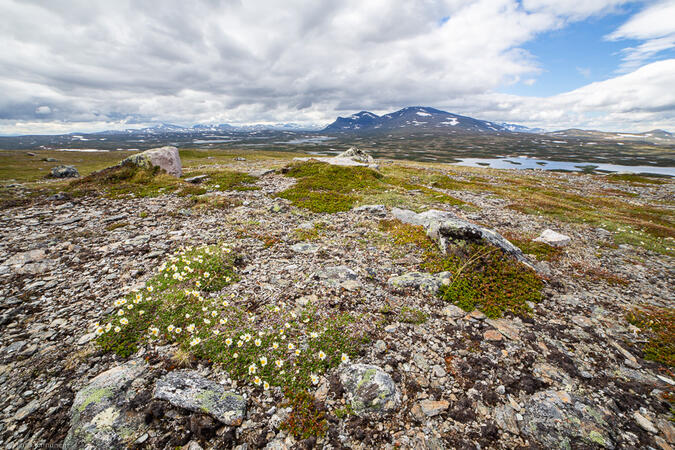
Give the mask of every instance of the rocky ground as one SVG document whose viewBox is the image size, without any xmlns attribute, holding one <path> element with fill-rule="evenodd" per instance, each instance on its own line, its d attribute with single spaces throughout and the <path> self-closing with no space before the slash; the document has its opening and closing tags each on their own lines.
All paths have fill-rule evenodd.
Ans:
<svg viewBox="0 0 675 450">
<path fill-rule="evenodd" d="M 224 209 L 191 210 L 185 198 L 169 195 L 144 199 L 61 198 L 3 210 L 0 217 L 0 447 L 10 449 L 61 446 L 78 449 L 78 436 L 71 429 L 90 420 L 99 436 L 90 444 L 119 446 L 109 430 L 127 426 L 124 439 L 134 448 L 430 448 L 673 448 L 675 437 L 671 402 L 675 381 L 668 367 L 643 359 L 643 335 L 625 320 L 626 310 L 642 304 L 673 307 L 674 258 L 637 247 L 602 245 L 612 239 L 609 231 L 516 212 L 495 196 L 473 191 L 451 193 L 478 207 L 472 210 L 447 207 L 461 217 L 507 234 L 537 234 L 549 227 L 572 238 L 559 260 L 534 263 L 547 280 L 543 301 L 535 305 L 533 317 L 489 319 L 478 311 L 467 313 L 422 289 L 388 283 L 391 278 L 418 270 L 420 255 L 398 250 L 378 228 L 378 220 L 392 218 L 389 208 L 316 215 L 273 196 L 294 182 L 279 173 L 267 173 L 256 182 L 261 190 L 225 193 L 240 205 Z M 127 360 L 101 351 L 94 341 L 94 324 L 114 310 L 113 301 L 143 284 L 165 257 L 181 246 L 229 242 L 243 258 L 240 282 L 225 288 L 250 304 L 307 302 L 372 318 L 363 331 L 371 340 L 356 359 L 325 374 L 312 393 L 329 426 L 324 436 L 296 439 L 280 426 L 291 412 L 279 387 L 265 390 L 234 381 L 218 366 L 192 360 L 176 363 L 171 346 L 145 347 Z M 379 411 L 363 412 L 345 406 L 368 394 L 359 389 L 365 379 L 383 401 Z M 673 199 L 672 185 L 632 187 L 644 202 Z M 581 191 L 602 182 L 602 176 L 544 175 L 573 184 Z M 578 274 L 580 266 L 606 269 L 627 283 L 617 283 Z M 205 409 L 190 398 L 190 391 L 215 392 L 219 400 Z M 315 239 L 300 242 L 296 230 L 321 229 Z M 261 170 L 260 165 L 242 161 L 232 163 L 237 170 Z M 415 311 L 412 321 L 404 311 Z"/>
</svg>

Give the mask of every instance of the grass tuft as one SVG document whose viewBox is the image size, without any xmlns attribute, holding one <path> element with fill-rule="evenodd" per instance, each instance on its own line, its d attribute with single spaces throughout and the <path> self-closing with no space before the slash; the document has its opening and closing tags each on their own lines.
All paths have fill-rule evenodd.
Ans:
<svg viewBox="0 0 675 450">
<path fill-rule="evenodd" d="M 647 306 L 641 309 L 635 309 L 626 314 L 626 318 L 628 322 L 637 327 L 647 336 L 648 340 L 643 349 L 645 355 L 645 359 L 652 360 L 671 367 L 675 366 L 675 308 L 660 308 L 651 306 Z"/>
</svg>

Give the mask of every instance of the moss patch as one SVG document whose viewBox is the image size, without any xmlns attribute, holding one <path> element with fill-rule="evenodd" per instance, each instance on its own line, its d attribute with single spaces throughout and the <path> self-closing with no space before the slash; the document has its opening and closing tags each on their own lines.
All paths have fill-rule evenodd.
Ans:
<svg viewBox="0 0 675 450">
<path fill-rule="evenodd" d="M 637 327 L 649 338 L 643 348 L 645 359 L 652 360 L 666 365 L 671 367 L 675 366 L 675 308 L 661 308 L 650 306 L 646 306 L 639 309 L 635 309 L 626 314 L 626 318 L 628 322 Z"/>
</svg>

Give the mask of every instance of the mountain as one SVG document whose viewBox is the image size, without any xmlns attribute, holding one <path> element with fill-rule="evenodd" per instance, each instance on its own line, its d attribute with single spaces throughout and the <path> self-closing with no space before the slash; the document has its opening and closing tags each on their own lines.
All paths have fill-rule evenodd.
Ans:
<svg viewBox="0 0 675 450">
<path fill-rule="evenodd" d="M 321 131 L 328 132 L 380 131 L 408 130 L 414 131 L 423 130 L 447 130 L 467 132 L 485 132 L 490 133 L 511 131 L 504 125 L 455 114 L 429 107 L 416 106 L 414 107 L 407 107 L 391 113 L 380 116 L 367 111 L 363 111 L 348 117 L 340 117 Z"/>
<path fill-rule="evenodd" d="M 654 144 L 675 144 L 675 134 L 663 130 L 657 129 L 645 132 L 638 133 L 618 132 L 608 132 L 593 130 L 571 129 L 565 129 L 544 134 L 560 138 L 579 138 L 601 140 L 639 142 L 646 142 Z"/>
<path fill-rule="evenodd" d="M 514 132 L 522 133 L 541 134 L 545 133 L 545 130 L 541 128 L 531 128 L 524 126 L 516 124 L 504 123 L 500 123 L 500 125 L 509 131 Z"/>
</svg>

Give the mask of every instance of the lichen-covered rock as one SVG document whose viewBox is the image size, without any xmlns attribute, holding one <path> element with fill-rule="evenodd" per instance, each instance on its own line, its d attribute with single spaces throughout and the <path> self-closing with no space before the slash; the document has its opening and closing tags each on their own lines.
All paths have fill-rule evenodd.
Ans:
<svg viewBox="0 0 675 450">
<path fill-rule="evenodd" d="M 244 397 L 234 392 L 227 391 L 219 384 L 205 378 L 195 371 L 189 370 L 171 371 L 157 381 L 153 395 L 157 399 L 165 400 L 176 406 L 197 412 L 207 413 L 226 425 L 233 426 L 241 424 L 246 413 L 246 401 Z"/>
<path fill-rule="evenodd" d="M 554 448 L 575 448 L 583 446 L 597 446 L 610 449 L 615 447 L 609 436 L 608 426 L 603 418 L 605 414 L 598 408 L 593 407 L 585 403 L 579 397 L 564 391 L 555 391 L 549 390 L 534 394 L 526 403 L 521 412 L 524 419 L 519 423 L 521 434 L 545 447 Z"/>
<path fill-rule="evenodd" d="M 135 438 L 137 433 L 143 425 L 142 417 L 127 410 L 129 402 L 136 394 L 134 387 L 135 382 L 139 381 L 146 367 L 144 363 L 132 361 L 124 365 L 115 367 L 100 374 L 93 379 L 82 389 L 77 393 L 70 411 L 71 419 L 71 427 L 63 444 L 63 450 L 76 449 L 99 449 L 126 448 Z"/>
<path fill-rule="evenodd" d="M 398 289 L 404 289 L 408 288 L 413 289 L 418 289 L 424 292 L 435 294 L 442 285 L 446 285 L 450 283 L 452 275 L 450 272 L 443 272 L 436 274 L 432 274 L 420 272 L 410 272 L 402 275 L 389 278 L 388 284 L 391 288 Z"/>
<path fill-rule="evenodd" d="M 372 414 L 385 414 L 397 408 L 400 404 L 400 395 L 392 378 L 382 369 L 374 365 L 360 364 L 350 364 L 341 366 L 339 377 L 344 388 L 347 400 L 356 414 L 360 416 Z"/>
<path fill-rule="evenodd" d="M 149 168 L 157 166 L 164 170 L 170 175 L 178 177 L 182 176 L 182 167 L 178 149 L 172 146 L 166 146 L 164 147 L 154 148 L 128 157 L 119 164 L 131 163 L 140 167 Z"/>
<path fill-rule="evenodd" d="M 550 229 L 545 229 L 538 238 L 533 240 L 537 242 L 542 242 L 555 247 L 563 247 L 567 245 L 572 241 L 570 237 L 552 230 Z"/>
<path fill-rule="evenodd" d="M 531 267 L 530 263 L 521 250 L 495 231 L 471 223 L 459 218 L 452 213 L 445 211 L 431 210 L 417 214 L 412 211 L 395 208 L 391 211 L 395 218 L 405 223 L 424 226 L 430 239 L 436 243 L 441 251 L 445 252 L 454 245 L 461 245 L 466 242 L 483 242 L 499 248 L 506 254 Z"/>
<path fill-rule="evenodd" d="M 301 243 L 303 242 L 295 244 L 291 246 L 291 250 L 298 253 L 307 254 L 316 253 L 320 248 L 320 246 L 316 244 L 308 243 Z"/>
<path fill-rule="evenodd" d="M 74 166 L 64 165 L 60 165 L 52 168 L 49 175 L 53 178 L 75 178 L 80 176 L 79 172 Z"/>
<path fill-rule="evenodd" d="M 322 158 L 318 160 L 332 165 L 347 166 L 366 166 L 377 170 L 378 166 L 373 158 L 364 151 L 359 149 L 356 147 L 351 147 L 350 149 L 336 156 L 328 158 Z M 308 157 L 299 157 L 293 159 L 297 161 L 303 161 L 316 160 L 318 158 Z"/>
</svg>

